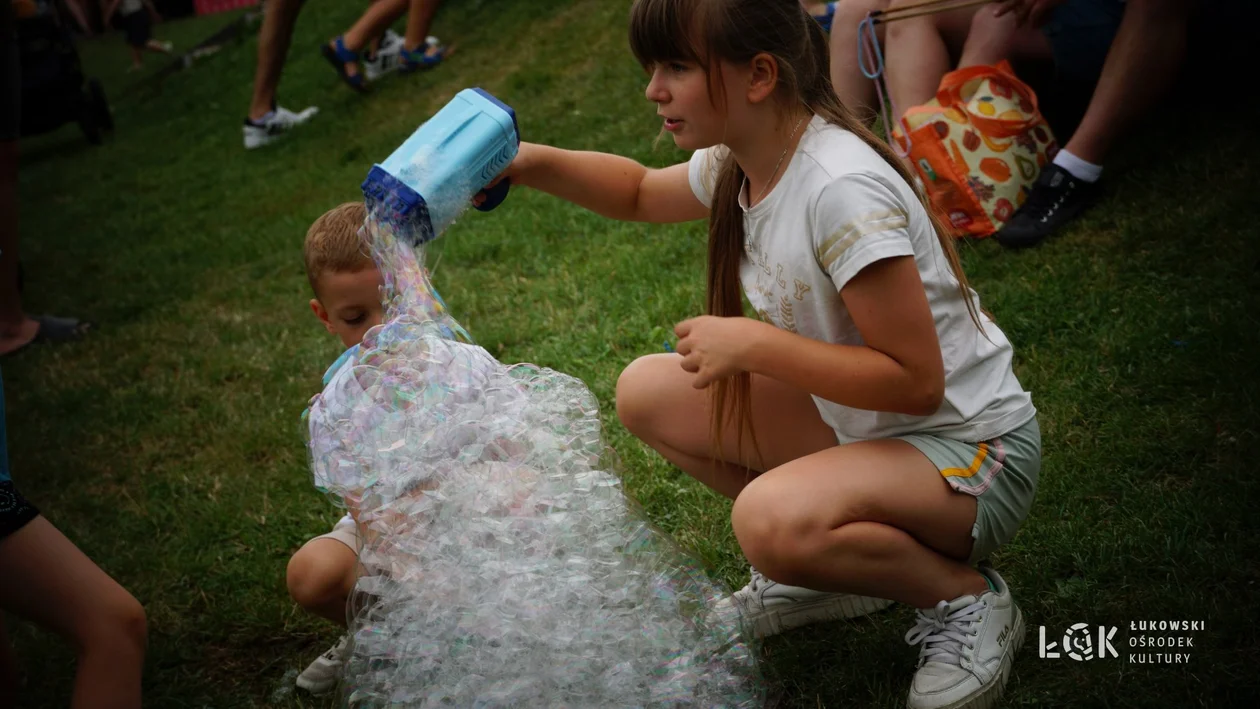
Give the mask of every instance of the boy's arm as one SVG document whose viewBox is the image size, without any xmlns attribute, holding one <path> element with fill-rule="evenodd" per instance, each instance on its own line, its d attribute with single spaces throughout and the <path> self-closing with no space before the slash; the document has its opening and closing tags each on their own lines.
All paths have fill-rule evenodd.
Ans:
<svg viewBox="0 0 1260 709">
<path fill-rule="evenodd" d="M 106 7 L 104 12 L 103 23 L 108 25 L 112 16 L 114 15 L 121 1 L 122 0 L 111 0 Z"/>
<path fill-rule="evenodd" d="M 709 209 L 695 197 L 690 185 L 686 163 L 659 169 L 650 169 L 628 158 L 603 153 L 574 151 L 523 142 L 517 157 L 505 175 L 516 182 L 549 193 L 607 217 L 625 221 L 668 223 L 696 220 L 708 217 Z"/>
</svg>

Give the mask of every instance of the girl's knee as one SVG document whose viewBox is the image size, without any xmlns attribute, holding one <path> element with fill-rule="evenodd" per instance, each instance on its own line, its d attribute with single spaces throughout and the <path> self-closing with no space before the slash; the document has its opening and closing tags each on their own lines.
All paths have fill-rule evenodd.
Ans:
<svg viewBox="0 0 1260 709">
<path fill-rule="evenodd" d="M 615 404 L 618 417 L 623 426 L 641 438 L 650 430 L 657 407 L 657 389 L 661 364 L 658 356 L 645 356 L 635 360 L 623 370 L 618 379 L 615 392 Z"/>
<path fill-rule="evenodd" d="M 846 0 L 837 4 L 835 12 L 837 17 L 855 17 L 860 19 L 864 18 L 868 13 L 886 11 L 892 3 L 892 0 Z"/>
<path fill-rule="evenodd" d="M 1014 13 L 1008 13 L 999 17 L 994 10 L 987 8 L 975 12 L 971 20 L 968 41 L 982 40 L 991 41 L 1008 37 L 1019 28 L 1018 16 Z"/>
<path fill-rule="evenodd" d="M 120 634 L 129 644 L 139 648 L 144 648 L 147 643 L 147 615 L 142 605 L 128 593 L 126 599 L 114 609 L 114 619 Z"/>
<path fill-rule="evenodd" d="M 887 39 L 891 43 L 897 37 L 919 33 L 926 29 L 939 32 L 938 15 L 934 14 L 927 14 L 922 16 L 910 17 L 887 23 L 885 29 Z M 889 12 L 905 9 L 905 6 L 917 4 L 917 0 L 893 0 L 884 4 Z"/>
<path fill-rule="evenodd" d="M 109 594 L 101 598 L 99 604 L 90 611 L 78 628 L 76 642 L 82 651 L 124 651 L 142 653 L 147 643 L 147 617 L 143 607 L 131 594 L 119 587 L 117 593 Z"/>
<path fill-rule="evenodd" d="M 743 552 L 751 564 L 772 580 L 791 585 L 801 585 L 816 563 L 826 535 L 829 530 L 826 525 L 801 514 L 797 506 L 789 504 L 760 478 L 751 482 L 735 501 L 732 511 L 732 527 Z"/>
</svg>

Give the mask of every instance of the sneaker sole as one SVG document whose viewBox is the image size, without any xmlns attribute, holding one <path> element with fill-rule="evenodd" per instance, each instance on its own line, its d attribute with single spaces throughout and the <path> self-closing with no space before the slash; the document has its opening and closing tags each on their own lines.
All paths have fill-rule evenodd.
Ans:
<svg viewBox="0 0 1260 709">
<path fill-rule="evenodd" d="M 313 681 L 299 676 L 296 681 L 296 686 L 314 695 L 329 693 L 337 684 L 337 679 L 333 678 L 320 681 Z"/>
<path fill-rule="evenodd" d="M 997 709 L 1000 705 L 1000 701 L 1011 672 L 1015 655 L 1022 647 L 1025 640 L 1026 629 L 1021 610 L 1016 606 L 1014 635 L 1012 643 L 1003 657 L 996 681 L 989 684 L 976 694 L 949 705 L 938 707 L 933 709 Z"/>
<path fill-rule="evenodd" d="M 857 618 L 886 609 L 895 603 L 891 600 L 852 595 L 839 599 L 832 598 L 818 601 L 797 603 L 782 608 L 764 611 L 750 620 L 754 636 L 758 639 L 778 634 L 793 629 L 817 623 Z"/>
</svg>

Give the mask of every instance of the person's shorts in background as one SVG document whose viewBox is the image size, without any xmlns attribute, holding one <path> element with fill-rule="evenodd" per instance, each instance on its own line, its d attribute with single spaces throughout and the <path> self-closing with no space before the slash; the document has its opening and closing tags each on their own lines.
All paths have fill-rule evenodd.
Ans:
<svg viewBox="0 0 1260 709">
<path fill-rule="evenodd" d="M 916 447 L 934 464 L 954 490 L 977 497 L 977 517 L 972 530 L 973 546 L 969 561 L 972 565 L 986 558 L 1013 538 L 1028 515 L 1036 492 L 1041 462 L 1041 437 L 1036 417 L 1018 428 L 992 440 L 974 443 L 958 441 L 927 434 L 912 434 L 898 437 Z"/>
<path fill-rule="evenodd" d="M 144 48 L 152 36 L 151 16 L 145 8 L 120 17 L 120 24 L 124 32 L 128 44 L 137 48 Z"/>
<path fill-rule="evenodd" d="M 1092 87 L 1098 80 L 1125 10 L 1125 0 L 1067 0 L 1053 10 L 1048 20 L 1041 28 L 1051 45 L 1057 78 L 1064 82 Z"/>
<path fill-rule="evenodd" d="M 11 479 L 8 460 L 4 392 L 2 377 L 0 380 L 0 540 L 18 530 L 39 514 L 38 510 L 24 499 L 13 484 Z"/>
</svg>

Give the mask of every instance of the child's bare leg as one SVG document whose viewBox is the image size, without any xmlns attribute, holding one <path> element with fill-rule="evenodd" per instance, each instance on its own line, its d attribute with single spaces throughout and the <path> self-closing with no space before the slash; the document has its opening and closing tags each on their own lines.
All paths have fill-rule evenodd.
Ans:
<svg viewBox="0 0 1260 709">
<path fill-rule="evenodd" d="M 286 577 L 287 587 L 293 599 L 305 609 L 344 627 L 347 623 L 347 601 L 357 580 L 357 554 L 346 545 L 333 539 L 317 538 L 308 542 L 294 554 L 288 565 Z"/>
<path fill-rule="evenodd" d="M 900 440 L 876 440 L 834 447 L 774 468 L 749 484 L 734 503 L 732 525 L 745 554 L 758 569 L 778 582 L 820 590 L 841 591 L 891 599 L 924 608 L 968 594 L 980 594 L 988 587 L 983 577 L 966 562 L 972 550 L 971 532 L 978 511 L 975 497 L 952 491 L 933 463 L 913 446 Z"/>
<path fill-rule="evenodd" d="M 433 18 L 440 4 L 440 0 L 409 0 L 409 8 L 403 48 L 409 51 L 417 51 L 425 47 L 425 42 L 430 30 Z"/>
<path fill-rule="evenodd" d="M 953 59 L 961 50 L 967 40 L 975 8 L 957 10 L 899 20 L 887 24 L 885 53 L 887 87 L 892 100 L 899 111 L 924 103 L 935 96 L 941 79 L 953 67 Z M 902 0 L 891 4 L 893 9 L 908 2 Z"/>
<path fill-rule="evenodd" d="M 1064 147 L 1073 155 L 1092 163 L 1102 164 L 1113 143 L 1138 120 L 1168 88 L 1176 78 L 1185 53 L 1187 22 L 1196 4 L 1187 0 L 1144 0 L 1126 5 L 1121 23 L 1087 110 L 1078 128 Z M 1141 72 L 1142 80 L 1135 80 L 1136 72 Z"/>
<path fill-rule="evenodd" d="M 925 607 L 986 587 L 983 577 L 964 563 L 972 549 L 970 533 L 976 518 L 975 498 L 952 491 L 933 464 L 915 448 L 901 441 L 876 441 L 837 446 L 834 432 L 821 418 L 810 396 L 769 378 L 753 377 L 753 425 L 765 464 L 754 461 L 751 450 L 736 454 L 733 427 L 723 437 L 720 462 L 709 456 L 709 393 L 691 387 L 692 376 L 681 369 L 678 354 L 640 357 L 623 372 L 617 384 L 617 415 L 629 430 L 689 474 L 736 501 L 731 522 L 746 556 L 755 567 L 779 583 L 892 599 Z"/>
<path fill-rule="evenodd" d="M 5 581 L 0 587 L 0 607 L 50 629 L 74 643 L 79 657 L 71 707 L 130 709 L 141 705 L 141 680 L 146 640 L 146 621 L 144 611 L 137 601 L 41 516 L 0 541 L 0 575 Z"/>
<path fill-rule="evenodd" d="M 881 11 L 888 7 L 890 0 L 843 0 L 836 8 L 830 36 L 831 76 L 835 91 L 841 102 L 865 120 L 872 120 L 877 111 L 877 99 L 872 81 L 863 74 L 858 62 L 858 51 L 861 39 L 858 30 L 859 24 L 870 12 Z M 876 38 L 882 44 L 885 40 L 885 24 L 875 25 Z"/>
<path fill-rule="evenodd" d="M 379 38 L 389 26 L 407 11 L 410 0 L 380 0 L 372 3 L 362 16 L 343 36 L 343 42 L 347 49 L 357 52 L 364 48 L 375 38 Z"/>
<path fill-rule="evenodd" d="M 132 57 L 132 66 L 134 69 L 138 69 L 142 67 L 142 49 L 133 45 L 129 45 L 130 52 Z"/>
<path fill-rule="evenodd" d="M 692 387 L 693 376 L 681 369 L 679 354 L 659 354 L 638 358 L 623 371 L 618 381 L 616 395 L 617 413 L 624 426 L 688 474 L 727 497 L 735 498 L 749 481 L 762 471 L 836 445 L 835 432 L 822 420 L 810 395 L 772 379 L 753 375 L 753 425 L 757 433 L 757 443 L 765 461 L 755 461 L 750 441 L 746 436 L 742 454 L 737 448 L 733 422 L 728 425 L 720 451 L 722 460 L 713 461 L 710 454 L 710 393 Z"/>
</svg>

